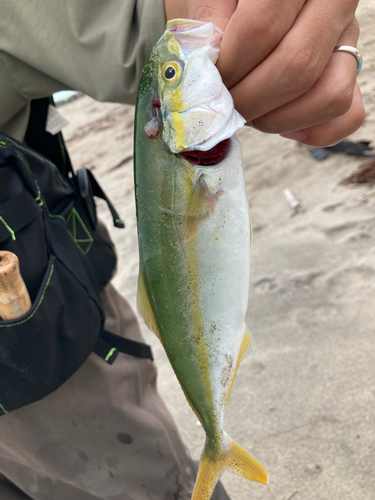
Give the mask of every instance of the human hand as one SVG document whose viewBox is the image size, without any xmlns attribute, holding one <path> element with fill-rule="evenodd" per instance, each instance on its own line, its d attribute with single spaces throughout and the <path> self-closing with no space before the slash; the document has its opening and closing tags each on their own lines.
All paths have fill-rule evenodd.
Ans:
<svg viewBox="0 0 375 500">
<path fill-rule="evenodd" d="M 354 16 L 358 0 L 307 0 L 224 0 L 184 0 L 187 17 L 213 22 L 225 30 L 221 46 L 220 57 L 217 66 L 234 99 L 236 109 L 256 128 L 264 132 L 277 133 L 309 145 L 324 146 L 336 143 L 357 129 L 363 121 L 365 116 L 361 95 L 356 79 L 357 61 L 350 53 L 332 53 L 335 45 L 347 45 L 356 46 L 359 33 L 358 24 Z"/>
</svg>

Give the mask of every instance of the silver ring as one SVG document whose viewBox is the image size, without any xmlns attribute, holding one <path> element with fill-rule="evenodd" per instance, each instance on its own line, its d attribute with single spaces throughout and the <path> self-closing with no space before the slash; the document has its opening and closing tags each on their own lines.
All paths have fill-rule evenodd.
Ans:
<svg viewBox="0 0 375 500">
<path fill-rule="evenodd" d="M 361 54 L 359 50 L 356 48 L 351 46 L 343 45 L 341 46 L 336 46 L 333 51 L 334 52 L 344 52 L 348 53 L 352 55 L 356 58 L 357 62 L 357 75 L 358 75 L 362 68 L 363 59 Z"/>
</svg>

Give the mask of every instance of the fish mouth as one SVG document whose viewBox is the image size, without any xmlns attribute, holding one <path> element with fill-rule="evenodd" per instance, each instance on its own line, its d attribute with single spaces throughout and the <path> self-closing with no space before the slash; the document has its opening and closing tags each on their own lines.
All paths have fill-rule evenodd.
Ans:
<svg viewBox="0 0 375 500">
<path fill-rule="evenodd" d="M 185 151 L 178 153 L 184 158 L 195 165 L 208 166 L 212 166 L 216 165 L 222 161 L 225 157 L 230 143 L 230 139 L 228 138 L 218 143 L 214 147 L 207 151 L 193 150 L 189 151 Z"/>
</svg>

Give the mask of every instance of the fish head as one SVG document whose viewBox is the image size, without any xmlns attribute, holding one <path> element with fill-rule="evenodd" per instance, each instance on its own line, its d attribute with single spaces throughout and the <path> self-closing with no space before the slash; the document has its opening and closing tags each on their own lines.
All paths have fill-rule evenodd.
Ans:
<svg viewBox="0 0 375 500">
<path fill-rule="evenodd" d="M 223 32 L 213 24 L 190 20 L 175 20 L 167 23 L 167 29 L 154 48 L 157 59 L 157 76 L 153 81 L 154 98 L 152 102 L 153 116 L 146 126 L 145 131 L 150 138 L 155 138 L 160 134 L 164 143 L 172 154 L 196 151 L 207 152 L 229 138 L 246 122 L 234 108 L 233 99 L 222 81 L 221 76 L 215 65 L 219 56 L 219 50 Z"/>
</svg>

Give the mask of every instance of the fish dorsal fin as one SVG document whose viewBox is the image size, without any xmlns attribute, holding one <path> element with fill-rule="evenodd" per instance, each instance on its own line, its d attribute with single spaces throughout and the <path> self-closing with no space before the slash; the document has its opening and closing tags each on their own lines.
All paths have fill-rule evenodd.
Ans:
<svg viewBox="0 0 375 500">
<path fill-rule="evenodd" d="M 152 302 L 150 298 L 146 280 L 142 267 L 139 274 L 138 291 L 137 297 L 138 309 L 142 316 L 144 321 L 150 330 L 154 332 L 157 337 L 161 340 L 161 336 L 160 327 L 156 317 L 155 316 L 154 308 Z"/>
<path fill-rule="evenodd" d="M 244 325 L 244 332 L 238 356 L 237 362 L 235 368 L 230 385 L 227 396 L 226 405 L 227 405 L 232 387 L 237 370 L 240 362 L 242 358 L 252 343 L 252 337 L 246 325 Z"/>
</svg>

